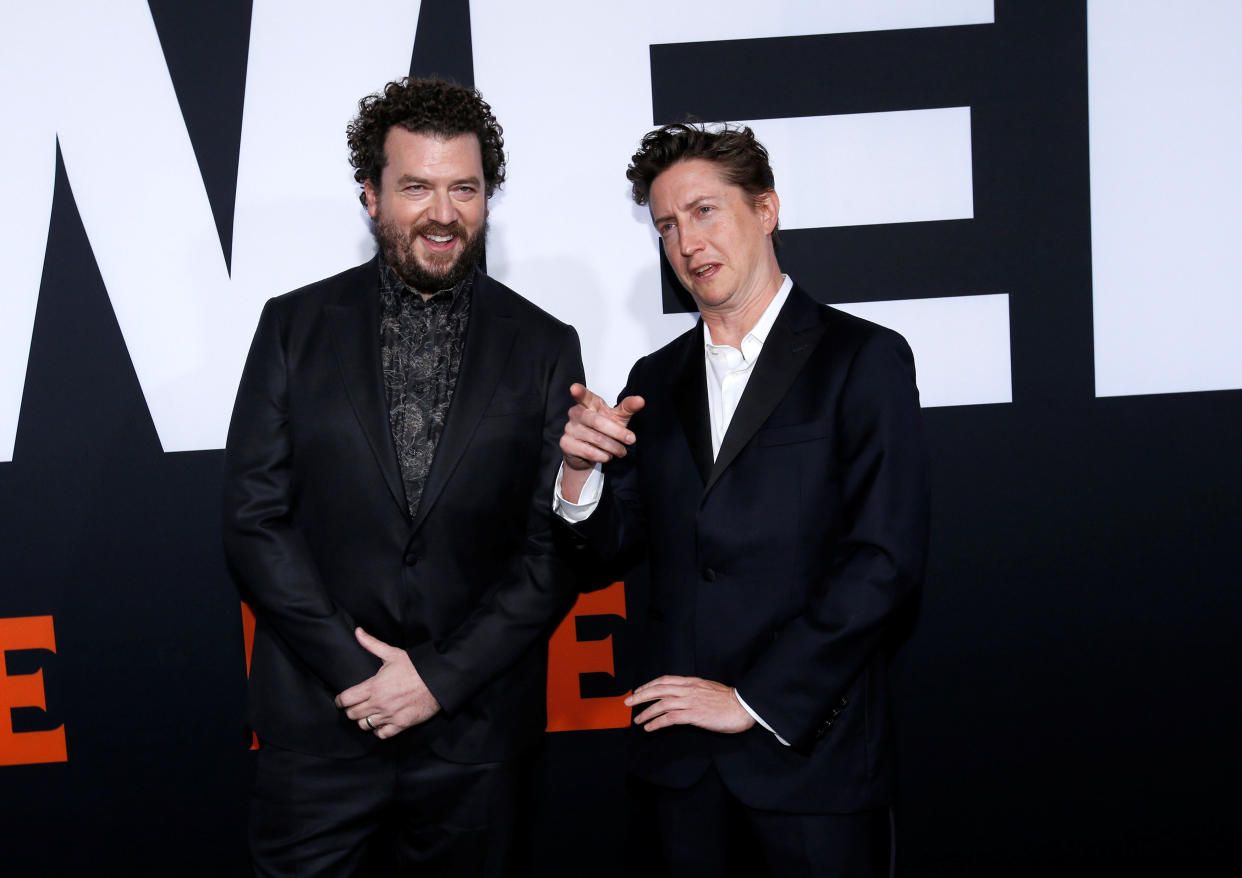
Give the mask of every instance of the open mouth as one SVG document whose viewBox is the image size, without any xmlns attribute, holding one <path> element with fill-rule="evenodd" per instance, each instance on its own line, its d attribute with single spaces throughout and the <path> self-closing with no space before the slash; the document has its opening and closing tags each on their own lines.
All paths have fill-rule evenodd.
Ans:
<svg viewBox="0 0 1242 878">
<path fill-rule="evenodd" d="M 713 263 L 691 270 L 695 277 L 699 279 L 706 279 L 711 277 L 718 273 L 720 267 L 719 264 Z"/>
<path fill-rule="evenodd" d="M 429 248 L 435 252 L 445 252 L 452 249 L 456 240 L 456 236 L 450 234 L 446 235 L 424 234 L 421 237 Z"/>
</svg>

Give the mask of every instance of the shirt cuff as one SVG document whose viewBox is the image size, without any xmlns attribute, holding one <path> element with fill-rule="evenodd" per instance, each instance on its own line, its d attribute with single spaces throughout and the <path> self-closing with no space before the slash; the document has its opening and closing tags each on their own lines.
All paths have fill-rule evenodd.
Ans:
<svg viewBox="0 0 1242 878">
<path fill-rule="evenodd" d="M 576 503 L 565 500 L 562 495 L 561 489 L 564 464 L 562 463 L 557 473 L 552 504 L 553 511 L 568 523 L 579 523 L 588 518 L 597 508 L 602 492 L 604 479 L 601 466 L 596 464 L 584 484 Z"/>
<path fill-rule="evenodd" d="M 784 746 L 790 746 L 789 742 L 782 737 L 751 708 L 742 697 L 739 691 L 735 688 L 733 691 L 736 698 L 739 703 L 743 708 L 758 724 L 771 733 Z"/>
</svg>

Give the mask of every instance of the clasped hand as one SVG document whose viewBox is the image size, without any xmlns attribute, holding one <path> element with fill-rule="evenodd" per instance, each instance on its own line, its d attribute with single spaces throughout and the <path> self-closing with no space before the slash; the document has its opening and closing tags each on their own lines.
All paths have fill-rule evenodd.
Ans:
<svg viewBox="0 0 1242 878">
<path fill-rule="evenodd" d="M 440 705 L 425 684 L 405 650 L 387 644 L 357 627 L 354 634 L 361 645 L 384 662 L 372 677 L 336 695 L 335 704 L 364 731 L 371 731 L 380 739 L 388 738 L 427 720 L 440 710 Z"/>
</svg>

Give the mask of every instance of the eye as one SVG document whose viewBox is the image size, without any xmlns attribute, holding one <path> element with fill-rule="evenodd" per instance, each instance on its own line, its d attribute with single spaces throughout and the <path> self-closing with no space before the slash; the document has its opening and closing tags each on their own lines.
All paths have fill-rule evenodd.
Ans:
<svg viewBox="0 0 1242 878">
<path fill-rule="evenodd" d="M 671 222 L 665 222 L 657 227 L 658 232 L 661 236 L 665 236 L 674 229 L 674 224 Z"/>
<path fill-rule="evenodd" d="M 698 215 L 703 216 L 712 211 L 714 207 L 710 205 L 703 205 L 698 208 Z"/>
</svg>

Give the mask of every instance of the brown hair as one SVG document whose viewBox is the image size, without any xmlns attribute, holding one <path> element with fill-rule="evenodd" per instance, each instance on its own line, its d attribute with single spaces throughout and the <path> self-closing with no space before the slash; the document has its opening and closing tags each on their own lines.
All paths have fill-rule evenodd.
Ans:
<svg viewBox="0 0 1242 878">
<path fill-rule="evenodd" d="M 705 123 L 688 121 L 665 125 L 645 135 L 626 172 L 627 179 L 631 182 L 633 199 L 638 206 L 648 204 L 651 185 L 660 174 L 678 162 L 696 158 L 708 160 L 718 165 L 725 179 L 741 188 L 755 199 L 774 189 L 774 178 L 767 151 L 757 140 L 749 127 L 724 124 L 712 131 Z M 774 228 L 772 235 L 773 245 L 779 244 L 778 230 Z"/>
<path fill-rule="evenodd" d="M 413 133 L 447 137 L 472 134 L 478 137 L 481 149 L 485 194 L 489 197 L 505 180 L 504 132 L 478 90 L 444 80 L 411 78 L 407 77 L 387 84 L 381 92 L 363 97 L 359 103 L 359 115 L 347 125 L 347 140 L 355 179 L 360 185 L 369 179 L 374 187 L 378 187 L 386 160 L 384 145 L 389 130 L 395 125 Z M 363 191 L 359 198 L 366 206 L 366 197 Z"/>
</svg>

